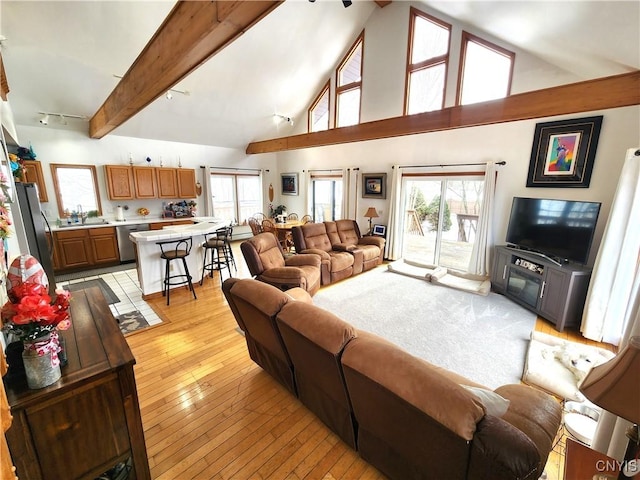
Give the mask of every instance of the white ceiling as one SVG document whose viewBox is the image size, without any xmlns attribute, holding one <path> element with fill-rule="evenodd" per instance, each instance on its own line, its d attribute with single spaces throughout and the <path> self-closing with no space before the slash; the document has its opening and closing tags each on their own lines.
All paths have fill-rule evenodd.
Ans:
<svg viewBox="0 0 640 480">
<path fill-rule="evenodd" d="M 174 94 L 172 101 L 161 97 L 111 134 L 244 149 L 249 142 L 291 134 L 306 124 L 306 108 L 333 70 L 336 62 L 351 44 L 378 6 L 372 1 L 355 1 L 346 9 L 339 0 L 288 0 L 232 44 L 173 88 L 190 91 L 190 96 Z M 123 75 L 173 6 L 173 1 L 22 1 L 0 0 L 0 32 L 7 38 L 2 44 L 2 54 L 11 91 L 9 97 L 16 124 L 39 126 L 39 111 L 58 112 L 92 117 L 118 82 L 114 75 Z M 584 79 L 601 77 L 640 69 L 640 2 L 556 1 L 547 2 L 519 1 L 428 1 L 422 3 L 511 44 Z M 272 121 L 274 112 L 294 117 L 299 125 L 292 127 L 285 123 L 278 126 Z M 47 128 L 88 128 L 86 122 L 70 121 L 66 127 L 51 119 Z"/>
</svg>

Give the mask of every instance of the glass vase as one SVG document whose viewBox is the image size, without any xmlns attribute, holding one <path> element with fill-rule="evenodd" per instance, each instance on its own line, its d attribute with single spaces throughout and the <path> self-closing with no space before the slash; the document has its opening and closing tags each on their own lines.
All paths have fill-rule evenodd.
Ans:
<svg viewBox="0 0 640 480">
<path fill-rule="evenodd" d="M 60 364 L 58 357 L 59 344 L 56 335 L 49 334 L 38 338 L 31 341 L 23 340 L 24 349 L 22 355 L 27 381 L 28 387 L 32 389 L 40 389 L 55 383 L 61 376 Z"/>
</svg>

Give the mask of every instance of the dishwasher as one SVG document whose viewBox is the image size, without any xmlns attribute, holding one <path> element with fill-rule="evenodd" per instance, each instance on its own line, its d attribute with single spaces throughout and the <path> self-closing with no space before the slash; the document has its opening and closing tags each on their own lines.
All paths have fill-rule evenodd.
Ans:
<svg viewBox="0 0 640 480">
<path fill-rule="evenodd" d="M 116 227 L 118 246 L 121 263 L 131 262 L 135 260 L 135 256 L 134 243 L 129 238 L 129 234 L 133 232 L 145 231 L 149 231 L 149 224 L 133 224 L 131 225 L 121 225 Z"/>
</svg>

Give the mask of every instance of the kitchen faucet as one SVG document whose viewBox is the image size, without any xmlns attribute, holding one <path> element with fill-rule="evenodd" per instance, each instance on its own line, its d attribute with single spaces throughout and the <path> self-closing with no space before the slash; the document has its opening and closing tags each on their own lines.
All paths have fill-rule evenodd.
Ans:
<svg viewBox="0 0 640 480">
<path fill-rule="evenodd" d="M 83 212 L 82 206 L 83 205 L 79 204 L 77 206 L 78 215 L 83 226 L 85 223 L 87 218 L 87 214 Z"/>
</svg>

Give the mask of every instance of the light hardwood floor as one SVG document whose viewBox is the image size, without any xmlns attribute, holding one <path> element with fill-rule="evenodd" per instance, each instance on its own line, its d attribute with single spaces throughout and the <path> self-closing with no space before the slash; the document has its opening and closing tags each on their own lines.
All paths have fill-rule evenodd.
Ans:
<svg viewBox="0 0 640 480">
<path fill-rule="evenodd" d="M 163 297 L 148 302 L 165 323 L 128 335 L 127 339 L 137 361 L 135 372 L 151 474 L 153 479 L 314 479 L 383 479 L 383 475 L 361 459 L 298 401 L 249 359 L 244 340 L 226 303 L 217 276 L 196 289 L 198 297 L 195 301 L 185 288 L 171 293 L 171 304 L 168 308 Z M 562 480 L 563 466 L 563 442 L 561 438 L 547 465 L 548 480 Z M 236 245 L 234 249 L 239 266 L 238 277 L 249 277 Z M 535 329 L 557 334 L 545 321 L 539 319 Z M 566 338 L 579 338 L 579 334 L 565 333 Z"/>
</svg>

